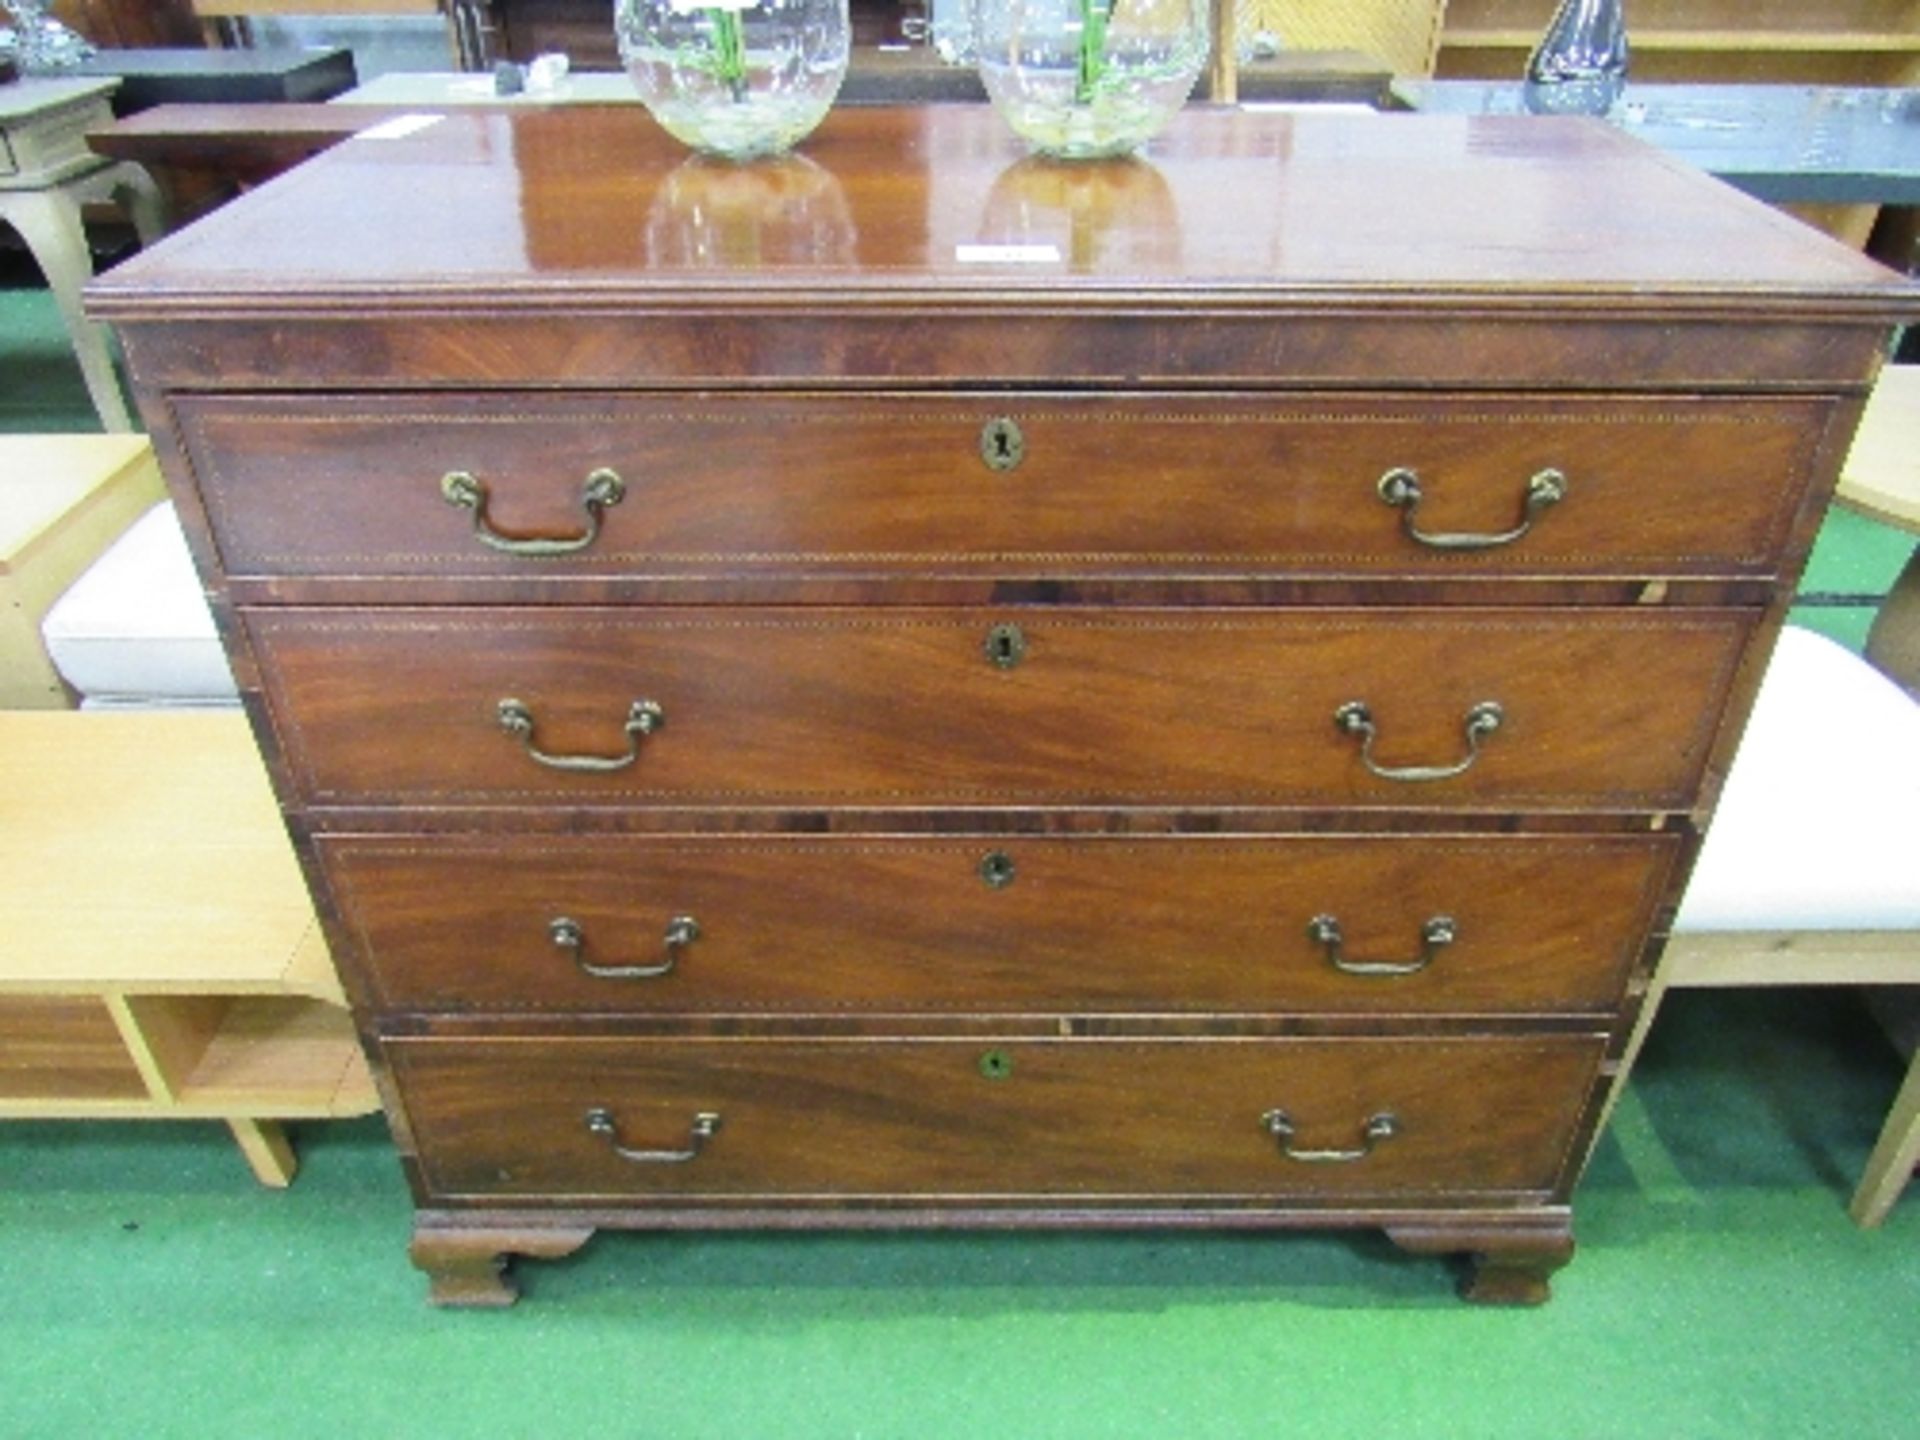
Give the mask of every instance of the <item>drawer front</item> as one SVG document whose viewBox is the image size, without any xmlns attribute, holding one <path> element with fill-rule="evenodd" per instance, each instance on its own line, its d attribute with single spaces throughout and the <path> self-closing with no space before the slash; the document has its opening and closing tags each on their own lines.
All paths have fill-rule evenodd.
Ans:
<svg viewBox="0 0 1920 1440">
<path fill-rule="evenodd" d="M 237 575 L 474 576 L 866 572 L 895 565 L 1029 574 L 1155 570 L 1312 573 L 1752 574 L 1771 571 L 1828 412 L 1824 401 L 1344 397 L 1261 400 L 1204 396 L 763 397 L 714 395 L 581 398 L 508 394 L 449 398 L 178 398 L 175 404 L 228 571 Z M 1528 534 L 1481 550 L 1436 548 L 1408 534 L 1503 536 L 1532 514 Z M 602 469 L 619 477 L 620 498 L 590 519 L 586 485 Z M 1379 485 L 1399 469 L 1416 476 L 1418 503 L 1387 504 Z M 1530 485 L 1549 470 L 1564 477 L 1562 499 L 1529 513 Z M 526 540 L 581 543 L 558 554 L 513 553 Z M 442 482 L 452 473 L 471 477 L 461 504 L 449 501 Z M 504 550 L 474 533 L 479 511 Z"/>
<path fill-rule="evenodd" d="M 1615 1006 L 1676 848 L 1670 837 L 1339 837 L 914 839 L 320 838 L 335 901 L 358 939 L 383 1009 L 453 1011 L 563 1010 L 584 1013 L 892 1012 L 1595 1012 Z"/>
<path fill-rule="evenodd" d="M 1334 1197 L 1543 1192 L 1554 1185 L 1601 1052 L 1600 1036 L 1514 1039 L 1140 1041 L 926 1040 L 897 1041 L 617 1040 L 394 1041 L 387 1044 L 429 1188 L 436 1198 L 658 1199 L 901 1196 L 963 1200 L 1029 1196 L 1111 1199 Z"/>
<path fill-rule="evenodd" d="M 476 610 L 257 611 L 248 617 L 282 738 L 307 799 L 319 803 L 969 805 L 1252 803 L 1444 808 L 1555 805 L 1662 809 L 1688 804 L 1752 617 L 1736 612 L 1403 611 L 1151 612 L 904 610 Z"/>
</svg>

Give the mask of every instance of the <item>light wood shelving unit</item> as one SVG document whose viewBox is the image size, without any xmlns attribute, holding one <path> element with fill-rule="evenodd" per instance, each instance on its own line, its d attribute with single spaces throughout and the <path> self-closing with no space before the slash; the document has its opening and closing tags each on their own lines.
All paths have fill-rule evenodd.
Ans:
<svg viewBox="0 0 1920 1440">
<path fill-rule="evenodd" d="M 1626 12 L 1635 78 L 1651 81 L 1739 81 L 1850 85 L 1909 85 L 1920 83 L 1920 4 L 1913 0 L 1631 0 Z M 1450 78 L 1517 78 L 1554 10 L 1554 0 L 1448 0 L 1437 73 Z"/>
<path fill-rule="evenodd" d="M 262 1183 L 284 1187 L 297 1165 L 280 1122 L 368 1114 L 380 1105 L 245 718 L 237 712 L 69 713 L 0 711 L 0 1118 L 167 1118 L 224 1120 Z"/>
</svg>

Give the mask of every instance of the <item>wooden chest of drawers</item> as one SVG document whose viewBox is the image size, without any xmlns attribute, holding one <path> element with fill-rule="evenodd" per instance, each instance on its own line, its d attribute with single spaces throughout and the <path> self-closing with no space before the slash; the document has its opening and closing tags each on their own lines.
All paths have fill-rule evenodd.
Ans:
<svg viewBox="0 0 1920 1440">
<path fill-rule="evenodd" d="M 1570 122 L 1185 114 L 1145 162 L 1059 168 L 1024 159 L 987 111 L 839 113 L 796 160 L 738 169 L 684 159 L 632 112 L 451 117 L 403 141 L 356 140 L 107 276 L 92 303 L 117 324 L 385 1092 L 419 1207 L 413 1255 L 444 1302 L 504 1303 L 504 1257 L 565 1254 L 602 1226 L 1380 1226 L 1413 1251 L 1469 1253 L 1472 1297 L 1531 1301 L 1571 1251 L 1570 1201 L 1609 1077 L 1892 319 L 1916 307 L 1905 282 L 1603 129 Z"/>
</svg>

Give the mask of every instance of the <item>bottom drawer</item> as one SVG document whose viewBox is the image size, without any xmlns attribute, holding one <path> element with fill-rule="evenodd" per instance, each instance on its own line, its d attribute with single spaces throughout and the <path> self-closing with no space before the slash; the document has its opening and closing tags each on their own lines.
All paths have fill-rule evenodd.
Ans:
<svg viewBox="0 0 1920 1440">
<path fill-rule="evenodd" d="M 654 1200 L 933 1197 L 956 1201 L 1024 1197 L 1154 1201 L 1546 1192 L 1555 1184 L 1602 1049 L 1600 1035 L 1547 1037 L 1075 1040 L 739 1040 L 617 1039 L 393 1040 L 386 1047 L 413 1130 L 426 1183 L 434 1197 Z"/>
</svg>

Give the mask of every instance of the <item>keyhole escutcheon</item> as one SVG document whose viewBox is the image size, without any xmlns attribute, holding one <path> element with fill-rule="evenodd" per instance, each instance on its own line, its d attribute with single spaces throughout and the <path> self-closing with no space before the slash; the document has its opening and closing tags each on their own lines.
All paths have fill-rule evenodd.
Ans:
<svg viewBox="0 0 1920 1440">
<path fill-rule="evenodd" d="M 1015 421 L 1007 417 L 997 417 L 985 423 L 980 438 L 980 453 L 988 468 L 997 472 L 1012 471 L 1024 458 L 1025 444 L 1023 433 Z"/>
<path fill-rule="evenodd" d="M 1027 640 L 1020 626 L 1010 623 L 992 625 L 987 634 L 983 648 L 990 662 L 999 669 L 1010 669 L 1020 664 L 1027 652 Z"/>
</svg>

